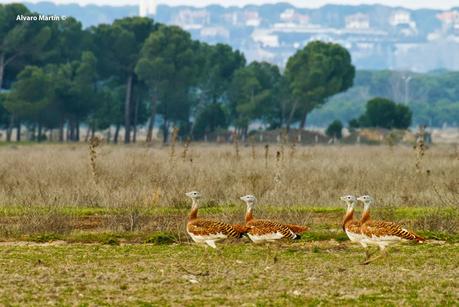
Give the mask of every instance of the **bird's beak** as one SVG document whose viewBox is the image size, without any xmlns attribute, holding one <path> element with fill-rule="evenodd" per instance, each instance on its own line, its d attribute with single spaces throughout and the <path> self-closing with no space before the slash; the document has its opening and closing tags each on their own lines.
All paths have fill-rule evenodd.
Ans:
<svg viewBox="0 0 459 307">
<path fill-rule="evenodd" d="M 364 201 L 362 197 L 358 197 L 357 200 L 358 201 L 364 202 Z"/>
<path fill-rule="evenodd" d="M 346 200 L 345 197 L 341 196 L 343 197 L 340 197 L 340 200 L 345 201 Z"/>
</svg>

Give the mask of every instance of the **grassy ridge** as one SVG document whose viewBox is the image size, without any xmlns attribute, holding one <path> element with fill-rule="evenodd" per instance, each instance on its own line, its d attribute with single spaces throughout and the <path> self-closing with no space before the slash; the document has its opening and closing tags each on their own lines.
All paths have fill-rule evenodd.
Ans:
<svg viewBox="0 0 459 307">
<path fill-rule="evenodd" d="M 56 240 L 64 240 L 70 242 L 119 244 L 121 242 L 130 242 L 137 243 L 152 242 L 151 236 L 164 236 L 173 238 L 170 242 L 188 242 L 189 238 L 184 230 L 188 209 L 184 208 L 159 207 L 137 212 L 138 226 L 134 229 L 119 228 L 120 224 L 127 226 L 131 212 L 125 209 L 93 208 L 85 208 L 69 206 L 52 208 L 40 206 L 29 208 L 17 206 L 6 208 L 0 213 L 0 241 L 20 240 L 24 241 L 45 242 Z M 452 208 L 401 208 L 374 210 L 373 215 L 375 219 L 381 218 L 399 222 L 429 239 L 442 240 L 453 242 L 459 242 L 459 232 L 457 228 L 459 221 L 459 211 Z M 293 221 L 311 226 L 311 231 L 303 236 L 303 240 L 308 241 L 335 240 L 344 242 L 347 238 L 340 228 L 340 224 L 344 209 L 337 207 L 322 207 L 318 208 L 301 206 L 291 206 L 286 208 L 277 206 L 264 206 L 257 212 L 258 216 L 284 221 Z M 215 207 L 205 207 L 200 210 L 200 215 L 236 223 L 243 222 L 244 208 L 235 204 Z"/>
</svg>

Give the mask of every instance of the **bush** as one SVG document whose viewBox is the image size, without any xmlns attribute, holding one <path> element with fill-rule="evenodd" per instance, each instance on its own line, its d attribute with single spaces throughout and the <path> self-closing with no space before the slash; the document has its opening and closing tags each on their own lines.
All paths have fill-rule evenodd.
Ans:
<svg viewBox="0 0 459 307">
<path fill-rule="evenodd" d="M 408 106 L 401 104 L 397 104 L 390 100 L 383 98 L 374 98 L 367 102 L 365 113 L 357 119 L 352 119 L 349 123 L 349 128 L 368 127 L 377 127 L 389 129 L 395 128 L 398 129 L 406 129 L 411 125 L 412 117 L 412 113 Z"/>
<path fill-rule="evenodd" d="M 335 137 L 333 138 L 341 139 L 342 137 L 342 130 L 343 126 L 340 120 L 335 120 L 327 127 L 326 131 L 326 135 L 330 137 Z"/>
<path fill-rule="evenodd" d="M 155 232 L 149 237 L 145 240 L 145 243 L 149 243 L 157 245 L 164 245 L 171 244 L 176 242 L 176 237 L 172 234 L 168 232 Z"/>
</svg>

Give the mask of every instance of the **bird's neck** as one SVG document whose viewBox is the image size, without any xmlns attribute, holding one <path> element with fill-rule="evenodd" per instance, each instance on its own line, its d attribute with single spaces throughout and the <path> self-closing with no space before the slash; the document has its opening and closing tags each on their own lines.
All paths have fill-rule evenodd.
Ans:
<svg viewBox="0 0 459 307">
<path fill-rule="evenodd" d="M 370 219 L 370 213 L 369 208 L 370 210 L 370 204 L 365 204 L 364 206 L 364 210 L 363 210 L 360 222 L 363 224 L 364 223 Z"/>
<path fill-rule="evenodd" d="M 248 205 L 247 210 L 245 217 L 245 221 L 246 223 L 251 221 L 252 219 L 253 221 L 253 207 L 249 206 Z"/>
<path fill-rule="evenodd" d="M 343 220 L 342 225 L 343 230 L 344 230 L 347 223 L 353 220 L 354 208 L 351 208 L 347 210 Z"/>
<path fill-rule="evenodd" d="M 193 199 L 192 200 L 192 206 L 189 216 L 189 220 L 193 220 L 197 218 L 198 209 L 198 205 L 197 200 Z"/>
</svg>

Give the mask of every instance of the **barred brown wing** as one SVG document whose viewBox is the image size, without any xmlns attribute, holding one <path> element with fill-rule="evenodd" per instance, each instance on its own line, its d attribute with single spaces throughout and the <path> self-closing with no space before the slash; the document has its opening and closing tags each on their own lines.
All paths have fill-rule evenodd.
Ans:
<svg viewBox="0 0 459 307">
<path fill-rule="evenodd" d="M 246 224 L 250 227 L 249 233 L 255 235 L 260 236 L 275 233 L 281 233 L 284 237 L 292 239 L 296 238 L 296 234 L 289 229 L 287 225 L 282 224 L 268 220 L 253 220 Z"/>
<path fill-rule="evenodd" d="M 379 221 L 375 221 L 371 220 L 363 224 L 361 228 L 362 229 L 362 233 L 369 237 L 374 237 L 394 236 L 408 240 L 423 241 L 425 240 L 414 233 L 402 228 L 402 226 L 398 224 L 393 222 Z"/>
<path fill-rule="evenodd" d="M 221 233 L 228 236 L 228 237 L 239 238 L 242 236 L 243 232 L 229 224 L 223 222 L 203 219 L 197 219 L 188 223 L 187 228 L 189 232 L 194 234 L 198 236 L 211 235 Z"/>
</svg>

